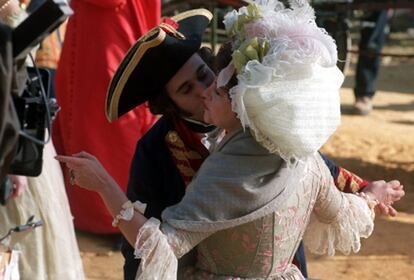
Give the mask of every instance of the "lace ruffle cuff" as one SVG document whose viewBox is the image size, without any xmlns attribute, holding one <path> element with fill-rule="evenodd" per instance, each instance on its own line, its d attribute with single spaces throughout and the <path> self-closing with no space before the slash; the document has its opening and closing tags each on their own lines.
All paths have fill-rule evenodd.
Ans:
<svg viewBox="0 0 414 280">
<path fill-rule="evenodd" d="M 353 194 L 344 194 L 341 207 L 337 216 L 331 223 L 322 223 L 315 214 L 312 214 L 310 223 L 304 236 L 304 244 L 309 248 L 312 253 L 319 254 L 326 254 L 332 257 L 337 249 L 347 255 L 353 252 L 359 252 L 361 244 L 360 239 L 369 237 L 372 233 L 374 226 L 373 222 L 375 215 L 373 209 L 370 208 L 365 200 Z"/>
<path fill-rule="evenodd" d="M 135 251 L 134 253 L 135 257 L 141 259 L 140 265 L 136 277 L 137 280 L 152 279 L 166 279 L 164 280 L 176 279 L 178 263 L 177 259 L 171 247 L 168 242 L 167 237 L 160 231 L 160 221 L 154 218 L 150 218 L 140 229 L 138 233 L 135 245 Z"/>
</svg>

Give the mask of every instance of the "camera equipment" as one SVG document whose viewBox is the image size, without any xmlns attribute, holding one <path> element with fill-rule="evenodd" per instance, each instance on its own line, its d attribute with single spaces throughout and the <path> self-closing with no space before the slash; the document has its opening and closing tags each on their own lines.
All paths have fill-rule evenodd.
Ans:
<svg viewBox="0 0 414 280">
<path fill-rule="evenodd" d="M 47 0 L 27 18 L 13 30 L 13 55 L 15 59 L 24 58 L 31 50 L 35 46 L 54 30 L 70 16 L 73 12 L 66 2 L 63 0 Z"/>
<path fill-rule="evenodd" d="M 18 97 L 13 97 L 13 101 L 17 112 L 21 127 L 17 148 L 17 152 L 8 171 L 9 174 L 29 176 L 37 176 L 41 173 L 42 165 L 43 145 L 48 142 L 51 136 L 51 119 L 57 110 L 56 102 L 52 99 L 48 98 L 47 90 L 49 89 L 49 73 L 45 69 L 40 69 L 36 68 L 28 68 L 28 78 L 26 83 L 26 87 L 22 95 Z M 18 26 L 12 31 L 13 57 L 16 60 L 24 59 L 37 44 L 53 31 L 73 13 L 71 9 L 64 0 L 47 0 Z M 0 203 L 4 204 L 11 194 L 13 189 L 11 181 L 7 178 L 0 178 Z M 48 131 L 48 140 L 44 140 L 46 128 Z"/>
<path fill-rule="evenodd" d="M 43 69 L 39 69 L 28 67 L 28 77 L 24 91 L 22 95 L 13 99 L 17 114 L 19 118 L 21 129 L 17 147 L 17 151 L 9 170 L 9 174 L 15 174 L 29 176 L 37 176 L 41 173 L 42 167 L 43 146 L 48 140 L 44 141 L 46 127 L 50 136 L 51 116 L 48 94 L 45 89 L 49 88 L 50 79 L 48 70 Z"/>
<path fill-rule="evenodd" d="M 12 174 L 30 176 L 37 176 L 41 173 L 42 165 L 43 146 L 48 142 L 51 136 L 51 107 L 57 109 L 56 102 L 49 99 L 46 90 L 49 90 L 50 78 L 47 70 L 29 67 L 26 87 L 22 95 L 18 97 L 14 97 L 14 102 L 21 127 L 20 135 L 17 147 L 17 153 L 8 173 Z M 51 32 L 59 26 L 73 12 L 64 0 L 47 0 L 27 18 L 13 30 L 13 55 L 15 59 L 25 58 L 30 52 L 32 48 Z M 44 141 L 45 131 L 48 127 L 48 140 Z"/>
<path fill-rule="evenodd" d="M 14 234 L 23 233 L 27 231 L 31 230 L 35 228 L 43 225 L 43 221 L 41 220 L 34 222 L 34 215 L 30 216 L 26 223 L 15 227 L 10 229 L 6 235 L 0 238 L 0 243 L 4 242 L 7 239 L 11 237 L 13 237 Z M 12 245 L 16 243 L 18 243 L 17 242 L 13 240 L 12 243 Z"/>
<path fill-rule="evenodd" d="M 17 145 L 16 153 L 7 173 L 11 174 L 29 176 L 38 176 L 42 170 L 42 165 L 43 147 L 49 140 L 51 136 L 51 120 L 58 110 L 58 107 L 54 99 L 49 99 L 47 89 L 49 88 L 50 76 L 47 70 L 40 68 L 27 67 L 28 77 L 25 89 L 20 97 L 12 97 L 19 120 L 21 129 L 19 132 L 19 137 Z M 12 182 L 6 177 L 0 187 L 0 203 L 5 204 L 7 199 L 11 196 L 13 189 Z M 46 128 L 48 131 L 48 139 L 44 141 Z"/>
</svg>

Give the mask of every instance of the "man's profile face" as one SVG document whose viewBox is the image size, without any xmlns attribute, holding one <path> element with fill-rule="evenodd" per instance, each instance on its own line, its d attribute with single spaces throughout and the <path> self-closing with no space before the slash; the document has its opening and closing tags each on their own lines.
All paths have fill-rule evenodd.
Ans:
<svg viewBox="0 0 414 280">
<path fill-rule="evenodd" d="M 196 52 L 189 59 L 170 80 L 166 85 L 166 90 L 169 96 L 176 105 L 182 110 L 186 117 L 188 117 L 198 121 L 203 121 L 204 110 L 203 99 L 203 93 L 213 82 L 215 78 L 215 74 L 214 73 L 201 58 Z"/>
</svg>

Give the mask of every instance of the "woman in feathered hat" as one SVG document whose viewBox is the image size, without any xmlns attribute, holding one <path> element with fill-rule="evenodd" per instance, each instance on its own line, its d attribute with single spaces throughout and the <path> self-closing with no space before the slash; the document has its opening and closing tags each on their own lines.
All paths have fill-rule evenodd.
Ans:
<svg viewBox="0 0 414 280">
<path fill-rule="evenodd" d="M 334 254 L 336 249 L 345 253 L 356 252 L 360 249 L 360 238 L 369 236 L 373 229 L 373 209 L 378 202 L 389 204 L 399 199 L 404 191 L 394 193 L 390 196 L 343 194 L 334 187 L 332 177 L 323 160 L 317 152 L 320 147 L 335 130 L 339 123 L 339 90 L 343 77 L 336 67 L 335 46 L 333 40 L 314 24 L 313 11 L 306 2 L 294 2 L 288 10 L 278 1 L 261 1 L 226 16 L 226 26 L 235 41 L 232 62 L 221 73 L 205 94 L 204 120 L 223 128 L 227 133 L 215 150 L 204 162 L 196 176 L 190 184 L 182 201 L 176 205 L 168 208 L 162 214 L 162 223 L 154 218 L 147 220 L 143 215 L 146 205 L 138 201 L 130 202 L 109 176 L 91 176 L 101 169 L 98 161 L 85 152 L 81 158 L 58 158 L 71 168 L 76 169 L 76 181 L 84 187 L 98 192 L 115 218 L 113 223 L 118 225 L 131 244 L 135 244 L 135 255 L 142 260 L 136 279 L 175 279 L 177 275 L 177 260 L 197 245 L 198 252 L 197 266 L 187 268 L 178 276 L 184 279 L 196 278 L 223 279 L 235 278 L 256 279 L 303 279 L 301 272 L 290 262 L 303 236 L 311 250 L 318 253 Z"/>
</svg>

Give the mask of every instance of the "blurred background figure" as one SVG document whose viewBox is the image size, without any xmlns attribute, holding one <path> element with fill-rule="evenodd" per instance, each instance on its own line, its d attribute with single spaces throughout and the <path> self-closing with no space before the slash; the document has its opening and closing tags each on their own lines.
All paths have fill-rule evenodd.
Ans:
<svg viewBox="0 0 414 280">
<path fill-rule="evenodd" d="M 49 97 L 55 98 L 55 74 L 58 64 L 61 53 L 63 43 L 63 39 L 65 35 L 67 21 L 66 23 L 61 24 L 58 29 L 40 43 L 39 47 L 36 53 L 36 58 L 35 60 L 37 65 L 48 70 L 50 74 L 51 80 L 49 91 Z M 39 7 L 45 0 L 31 0 L 27 8 L 27 12 L 31 13 Z"/>
<path fill-rule="evenodd" d="M 107 89 L 110 80 L 124 55 L 136 40 L 145 32 L 159 23 L 161 4 L 159 0 L 72 0 L 70 4 L 75 14 L 69 19 L 63 46 L 61 59 L 56 74 L 56 96 L 61 109 L 54 126 L 54 140 L 59 154 L 71 155 L 83 150 L 93 154 L 97 157 L 122 188 L 126 189 L 130 164 L 137 140 L 152 126 L 155 118 L 144 105 L 131 112 L 122 119 L 112 124 L 107 121 L 105 114 L 105 101 Z M 95 233 L 119 233 L 118 229 L 111 226 L 112 218 L 105 208 L 98 195 L 78 187 L 70 186 L 69 176 L 66 176 L 66 186 L 72 212 L 75 218 L 74 222 L 77 229 Z"/>
<path fill-rule="evenodd" d="M 44 223 L 42 227 L 37 228 L 18 244 L 18 249 L 22 252 L 19 256 L 19 270 L 21 279 L 39 280 L 52 279 L 83 280 L 84 276 L 83 268 L 75 235 L 72 216 L 69 206 L 64 184 L 62 171 L 60 165 L 53 159 L 56 154 L 52 141 L 44 146 L 42 173 L 37 177 L 10 176 L 13 187 L 13 197 L 7 201 L 6 206 L 0 206 L 0 236 L 6 235 L 9 229 L 26 222 L 30 216 L 34 215 L 36 220 L 41 219 Z M 14 27 L 18 25 L 27 15 L 25 9 L 27 5 L 36 4 L 36 0 L 32 4 L 28 1 L 8 0 L 0 0 L 0 21 Z M 56 45 L 55 52 L 47 51 L 48 55 L 56 54 L 53 59 L 56 65 L 59 58 L 60 46 Z M 44 40 L 45 42 L 56 36 L 55 32 Z"/>
<path fill-rule="evenodd" d="M 379 10 L 381 11 L 366 12 L 366 15 L 361 24 L 362 24 L 360 34 L 359 53 L 356 71 L 356 75 L 354 93 L 355 97 L 354 114 L 367 115 L 371 112 L 373 107 L 372 100 L 375 93 L 375 84 L 379 71 L 381 60 L 380 53 L 384 45 L 386 37 L 386 30 L 388 19 L 388 10 Z"/>
</svg>

